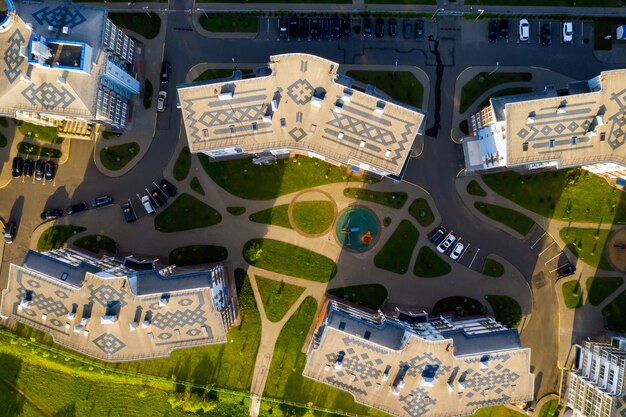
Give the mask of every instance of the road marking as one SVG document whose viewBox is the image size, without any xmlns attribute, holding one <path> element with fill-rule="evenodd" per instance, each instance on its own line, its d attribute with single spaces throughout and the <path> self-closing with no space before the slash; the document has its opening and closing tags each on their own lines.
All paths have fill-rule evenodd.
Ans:
<svg viewBox="0 0 626 417">
<path fill-rule="evenodd" d="M 267 22 L 267 33 L 269 37 L 270 22 L 270 19 L 268 17 Z"/>
<path fill-rule="evenodd" d="M 555 244 L 554 240 L 552 243 L 545 248 L 539 253 L 539 257 L 540 256 L 544 253 L 549 249 Z"/>
<path fill-rule="evenodd" d="M 472 266 L 475 259 L 477 255 L 480 250 L 480 248 L 478 248 L 474 255 L 474 258 L 473 256 L 472 260 L 469 265 L 468 268 L 472 268 L 470 267 Z"/>
<path fill-rule="evenodd" d="M 471 245 L 472 244 L 468 244 L 466 248 L 464 250 L 459 257 L 457 261 L 461 262 L 460 261 L 461 259 L 464 255 L 469 249 L 469 248 Z"/>
<path fill-rule="evenodd" d="M 545 230 L 544 232 L 530 247 L 532 250 L 534 247 L 539 241 L 540 240 L 546 235 L 546 234 Z"/>
<path fill-rule="evenodd" d="M 558 254 L 549 259 L 548 261 L 544 262 L 544 266 L 545 265 L 561 255 L 561 253 L 558 253 Z"/>
</svg>

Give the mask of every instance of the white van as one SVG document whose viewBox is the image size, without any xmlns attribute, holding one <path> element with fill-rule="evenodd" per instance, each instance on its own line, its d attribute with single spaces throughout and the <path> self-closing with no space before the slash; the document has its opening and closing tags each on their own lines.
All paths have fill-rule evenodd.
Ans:
<svg viewBox="0 0 626 417">
<path fill-rule="evenodd" d="M 143 206 L 148 214 L 153 214 L 156 212 L 155 211 L 152 205 L 148 196 L 146 195 L 145 195 L 141 197 L 141 202 Z"/>
</svg>

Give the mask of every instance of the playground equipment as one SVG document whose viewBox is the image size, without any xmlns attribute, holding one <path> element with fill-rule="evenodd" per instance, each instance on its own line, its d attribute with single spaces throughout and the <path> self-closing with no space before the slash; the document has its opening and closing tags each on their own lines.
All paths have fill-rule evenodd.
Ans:
<svg viewBox="0 0 626 417">
<path fill-rule="evenodd" d="M 625 250 L 626 248 L 626 244 L 621 243 L 617 243 L 613 245 L 614 247 L 619 249 L 621 250 Z"/>
<path fill-rule="evenodd" d="M 341 214 L 336 227 L 336 235 L 342 245 L 347 248 L 353 251 L 366 251 L 373 243 L 378 234 L 379 228 L 375 215 L 365 208 L 360 207 L 356 207 L 347 210 Z"/>
</svg>

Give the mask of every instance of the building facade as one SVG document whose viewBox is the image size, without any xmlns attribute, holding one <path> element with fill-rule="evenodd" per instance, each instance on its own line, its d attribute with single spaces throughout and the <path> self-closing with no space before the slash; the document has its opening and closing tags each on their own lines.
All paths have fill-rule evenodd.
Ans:
<svg viewBox="0 0 626 417">
<path fill-rule="evenodd" d="M 229 266 L 225 264 L 190 270 L 171 267 L 158 269 L 155 261 L 127 257 L 123 259 L 108 257 L 97 258 L 71 249 L 60 249 L 43 253 L 29 251 L 21 265 L 10 264 L 8 287 L 2 291 L 0 314 L 3 319 L 16 321 L 50 334 L 57 343 L 101 360 L 116 362 L 166 356 L 174 349 L 226 342 L 226 333 L 238 317 L 236 286 Z"/>
<path fill-rule="evenodd" d="M 281 156 L 295 152 L 314 157 L 336 164 L 351 166 L 381 175 L 401 176 L 416 136 L 423 133 L 426 112 L 394 101 L 377 93 L 373 86 L 359 90 L 350 78 L 337 74 L 339 64 L 313 55 L 295 53 L 272 56 L 267 68 L 258 68 L 252 76 L 244 76 L 237 70 L 230 78 L 178 85 L 178 97 L 190 151 L 204 153 L 214 159 L 242 156 L 256 156 L 259 163 L 270 162 Z"/>
<path fill-rule="evenodd" d="M 546 86 L 544 90 L 505 97 L 492 98 L 489 105 L 469 118 L 469 126 L 472 136 L 463 139 L 466 168 L 468 172 L 489 170 L 500 167 L 533 169 L 551 167 L 556 168 L 581 167 L 597 174 L 605 175 L 610 178 L 626 177 L 626 119 L 622 116 L 626 110 L 626 69 L 603 72 L 590 80 L 570 83 L 563 89 L 557 89 L 553 86 Z"/>
<path fill-rule="evenodd" d="M 357 402 L 399 417 L 436 416 L 440 417 L 470 415 L 478 408 L 503 404 L 530 401 L 533 397 L 534 378 L 530 370 L 530 349 L 522 348 L 517 330 L 507 328 L 487 317 L 453 322 L 449 317 L 429 317 L 426 313 L 410 314 L 399 311 L 393 316 L 372 312 L 334 300 L 329 300 L 317 325 L 307 351 L 307 361 L 302 375 L 351 393 Z"/>
<path fill-rule="evenodd" d="M 140 84 L 135 75 L 135 43 L 109 20 L 107 8 L 75 5 L 71 1 L 53 0 L 38 2 L 15 0 L 6 0 L 7 11 L 0 25 L 0 49 L 5 51 L 0 62 L 0 115 L 40 125 L 59 127 L 59 136 L 81 138 L 91 138 L 91 125 L 97 123 L 117 129 L 125 129 L 129 118 L 131 97 L 140 93 Z"/>
<path fill-rule="evenodd" d="M 563 372 L 561 395 L 561 402 L 571 409 L 574 417 L 621 417 L 626 416 L 626 399 L 624 373 L 626 366 L 626 339 L 613 337 L 610 344 L 586 341 L 583 345 L 575 345 L 575 359 L 572 369 Z"/>
</svg>

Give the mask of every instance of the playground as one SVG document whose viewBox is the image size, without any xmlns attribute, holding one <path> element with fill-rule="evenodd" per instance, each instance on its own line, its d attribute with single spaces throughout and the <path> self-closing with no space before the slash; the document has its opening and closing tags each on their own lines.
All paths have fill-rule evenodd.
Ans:
<svg viewBox="0 0 626 417">
<path fill-rule="evenodd" d="M 355 252 L 363 252 L 369 250 L 374 244 L 379 234 L 380 227 L 379 222 L 375 214 L 368 209 L 362 206 L 351 206 L 341 213 L 336 223 L 335 230 L 338 241 L 345 249 Z"/>
</svg>

